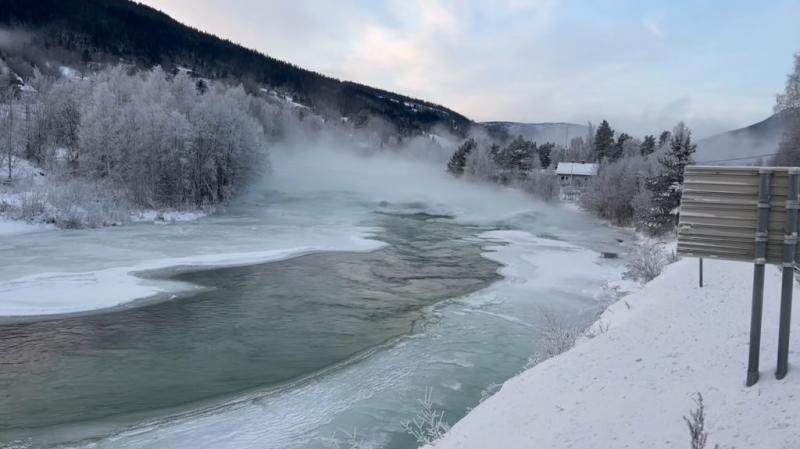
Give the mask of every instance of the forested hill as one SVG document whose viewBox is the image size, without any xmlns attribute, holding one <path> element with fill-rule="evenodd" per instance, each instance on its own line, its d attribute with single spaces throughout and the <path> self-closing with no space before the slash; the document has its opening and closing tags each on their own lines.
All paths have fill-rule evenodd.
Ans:
<svg viewBox="0 0 800 449">
<path fill-rule="evenodd" d="M 469 119 L 445 107 L 359 84 L 331 78 L 270 57 L 229 41 L 184 25 L 155 9 L 127 0 L 0 0 L 0 26 L 27 31 L 25 39 L 13 46 L 5 45 L 2 52 L 21 72 L 36 66 L 41 69 L 50 61 L 70 66 L 102 62 L 125 62 L 147 67 L 159 64 L 168 69 L 180 66 L 188 67 L 200 76 L 241 82 L 250 89 L 266 86 L 292 94 L 296 101 L 312 107 L 324 114 L 337 114 L 356 120 L 378 117 L 391 123 L 404 135 L 428 130 L 439 124 L 459 135 L 465 134 L 471 123 Z"/>
</svg>

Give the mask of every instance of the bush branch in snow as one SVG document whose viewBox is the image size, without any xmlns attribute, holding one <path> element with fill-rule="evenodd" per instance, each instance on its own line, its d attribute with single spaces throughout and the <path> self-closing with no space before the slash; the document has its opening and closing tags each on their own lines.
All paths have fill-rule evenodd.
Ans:
<svg viewBox="0 0 800 449">
<path fill-rule="evenodd" d="M 526 369 L 571 349 L 582 334 L 581 330 L 575 327 L 567 325 L 552 313 L 546 310 L 542 310 L 543 323 L 540 332 L 540 336 L 537 346 L 537 354 L 529 360 Z"/>
<path fill-rule="evenodd" d="M 627 266 L 628 270 L 625 274 L 626 277 L 643 282 L 648 282 L 660 275 L 663 270 L 670 260 L 674 260 L 674 256 L 670 259 L 658 245 L 651 243 L 647 243 L 637 247 L 633 253 Z"/>
<path fill-rule="evenodd" d="M 423 445 L 431 444 L 441 439 L 450 428 L 444 419 L 444 412 L 436 410 L 433 405 L 432 398 L 432 388 L 426 388 L 423 398 L 419 401 L 420 408 L 413 419 L 402 424 L 403 429 L 409 434 L 415 438 L 418 444 Z"/>
<path fill-rule="evenodd" d="M 696 409 L 690 411 L 689 417 L 684 416 L 684 420 L 688 426 L 691 443 L 691 449 L 705 449 L 707 444 L 708 437 L 708 433 L 705 429 L 705 409 L 702 394 L 698 392 L 694 401 L 696 405 Z M 715 449 L 720 449 L 720 445 L 714 445 Z"/>
</svg>

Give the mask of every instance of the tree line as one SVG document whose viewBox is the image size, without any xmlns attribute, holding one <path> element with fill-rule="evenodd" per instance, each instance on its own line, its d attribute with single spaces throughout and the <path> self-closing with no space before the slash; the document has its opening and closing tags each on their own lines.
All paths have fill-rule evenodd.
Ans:
<svg viewBox="0 0 800 449">
<path fill-rule="evenodd" d="M 586 137 L 574 137 L 567 148 L 553 143 L 538 145 L 519 136 L 503 145 L 486 136 L 472 136 L 462 143 L 447 163 L 447 172 L 453 175 L 518 186 L 548 201 L 557 198 L 560 186 L 554 171 L 559 162 L 568 161 L 598 163 L 598 172 L 583 188 L 580 202 L 585 209 L 616 224 L 625 226 L 634 224 L 641 230 L 651 234 L 660 234 L 673 230 L 677 223 L 677 209 L 680 203 L 684 168 L 691 163 L 696 146 L 692 141 L 690 129 L 682 121 L 672 130 L 638 139 L 626 133 L 618 133 L 604 119 L 596 129 L 590 123 Z"/>
<path fill-rule="evenodd" d="M 486 136 L 474 136 L 469 138 L 460 145 L 447 163 L 447 172 L 455 176 L 461 176 L 503 184 L 518 186 L 546 200 L 554 200 L 558 194 L 558 185 L 554 170 L 561 152 L 555 143 L 538 144 L 518 136 L 504 145 Z"/>
</svg>

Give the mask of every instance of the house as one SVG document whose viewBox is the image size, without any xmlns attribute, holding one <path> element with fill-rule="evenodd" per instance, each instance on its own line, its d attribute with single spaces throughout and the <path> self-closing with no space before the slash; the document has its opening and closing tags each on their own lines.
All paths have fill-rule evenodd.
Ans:
<svg viewBox="0 0 800 449">
<path fill-rule="evenodd" d="M 560 162 L 556 168 L 556 172 L 564 199 L 575 199 L 583 188 L 588 183 L 589 179 L 597 174 L 598 164 L 581 162 Z"/>
</svg>

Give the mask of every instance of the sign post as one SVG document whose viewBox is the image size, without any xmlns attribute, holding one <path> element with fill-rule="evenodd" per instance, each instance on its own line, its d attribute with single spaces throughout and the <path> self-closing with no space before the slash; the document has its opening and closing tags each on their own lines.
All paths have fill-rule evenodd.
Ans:
<svg viewBox="0 0 800 449">
<path fill-rule="evenodd" d="M 788 370 L 789 337 L 794 276 L 797 255 L 798 213 L 800 206 L 800 167 L 773 167 L 687 166 L 680 210 L 678 253 L 685 256 L 701 258 L 701 287 L 702 283 L 702 258 L 712 258 L 754 262 L 754 269 L 749 352 L 746 385 L 752 387 L 758 380 L 766 264 L 780 265 L 783 271 L 776 378 L 783 378 Z"/>
<path fill-rule="evenodd" d="M 771 198 L 771 188 L 772 172 L 763 168 L 759 173 L 759 194 L 757 206 L 758 210 L 757 227 L 755 235 L 755 247 L 754 270 L 750 334 L 749 355 L 746 385 L 751 387 L 759 380 L 759 367 L 761 332 L 763 309 L 763 298 L 765 267 L 766 261 Z"/>
<path fill-rule="evenodd" d="M 788 193 L 786 203 L 786 220 L 784 242 L 784 254 L 783 263 L 781 300 L 779 324 L 779 333 L 777 367 L 776 374 L 777 379 L 785 378 L 788 368 L 788 359 L 791 312 L 794 278 L 794 270 L 796 254 L 797 240 L 798 199 L 799 175 L 800 169 L 794 168 L 789 171 Z"/>
</svg>

